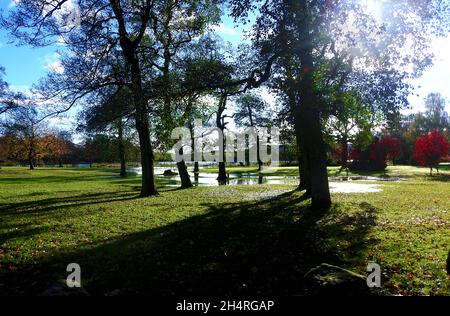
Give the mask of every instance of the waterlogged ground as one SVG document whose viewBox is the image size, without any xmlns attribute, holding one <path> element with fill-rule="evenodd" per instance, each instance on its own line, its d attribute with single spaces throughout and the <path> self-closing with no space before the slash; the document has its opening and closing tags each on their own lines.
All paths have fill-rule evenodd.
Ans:
<svg viewBox="0 0 450 316">
<path fill-rule="evenodd" d="M 228 178 L 227 185 L 235 186 L 236 185 L 298 185 L 299 181 L 299 176 L 281 175 L 276 175 L 276 171 L 271 172 L 260 173 L 254 172 L 234 172 L 228 173 Z M 368 181 L 386 181 L 386 178 L 370 176 L 361 176 L 357 177 L 334 177 L 330 178 L 330 192 L 335 193 L 363 193 L 378 192 L 382 190 L 381 185 L 364 183 Z M 194 173 L 192 168 L 189 168 L 189 174 L 193 182 L 194 186 L 216 186 L 220 185 L 216 173 L 204 172 Z M 164 171 L 170 170 L 174 173 L 177 172 L 176 168 L 158 167 L 155 170 L 155 174 L 158 180 L 162 182 L 165 186 L 172 187 L 176 187 L 180 186 L 180 178 L 178 175 L 168 176 L 164 176 Z M 139 176 L 142 173 L 141 168 L 129 168 L 128 171 L 131 175 L 135 175 Z M 389 181 L 405 181 L 401 178 L 394 178 Z"/>
<path fill-rule="evenodd" d="M 394 295 L 450 295 L 450 287 L 445 270 L 445 262 L 450 243 L 450 172 L 444 168 L 438 175 L 429 178 L 427 168 L 389 167 L 385 173 L 364 176 L 405 178 L 409 181 L 336 181 L 336 185 L 355 185 L 382 191 L 343 193 L 332 190 L 333 207 L 325 213 L 310 211 L 302 193 L 294 191 L 298 180 L 291 184 L 200 186 L 184 191 L 170 185 L 170 179 L 159 178 L 157 182 L 160 194 L 154 197 L 139 199 L 140 177 L 118 178 L 118 169 L 40 169 L 30 171 L 25 168 L 0 168 L 0 294 L 8 295 L 38 294 L 67 276 L 67 263 L 76 262 L 82 267 L 82 287 L 91 294 L 104 295 L 137 294 L 217 295 L 225 298 L 238 295 L 287 295 L 308 294 L 302 278 L 308 270 L 323 262 L 335 264 L 365 275 L 368 261 L 380 264 L 382 271 L 382 287 L 379 294 Z M 283 168 L 270 176 L 294 177 L 296 168 Z M 230 173 L 260 173 L 248 168 L 234 169 Z M 339 177 L 334 169 L 330 168 L 330 177 Z M 214 168 L 206 172 L 214 179 Z"/>
</svg>

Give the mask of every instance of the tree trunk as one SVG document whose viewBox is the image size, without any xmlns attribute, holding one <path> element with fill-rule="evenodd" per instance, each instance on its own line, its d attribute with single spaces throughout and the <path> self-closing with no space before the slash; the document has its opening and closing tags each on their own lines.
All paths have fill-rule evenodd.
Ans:
<svg viewBox="0 0 450 316">
<path fill-rule="evenodd" d="M 263 176 L 259 175 L 258 178 L 258 184 L 263 184 Z"/>
<path fill-rule="evenodd" d="M 159 194 L 158 193 L 155 186 L 154 179 L 153 157 L 153 153 L 152 148 L 150 141 L 148 121 L 139 119 L 140 115 L 136 113 L 136 128 L 138 132 L 139 137 L 141 157 L 142 175 L 142 180 L 141 197 L 146 197 Z"/>
<path fill-rule="evenodd" d="M 310 192 L 312 200 L 312 208 L 318 209 L 323 208 L 328 208 L 331 204 L 331 199 L 329 191 L 326 155 L 324 143 L 321 129 L 319 113 L 314 104 L 314 98 L 309 95 L 311 90 L 305 87 L 300 87 L 303 97 L 301 97 L 302 103 L 298 112 L 299 114 L 295 119 L 300 121 L 300 126 L 301 132 L 300 141 L 301 145 L 299 146 L 303 151 L 302 158 L 303 164 L 307 173 L 307 192 L 310 187 Z M 302 86 L 310 84 L 303 82 Z M 312 80 L 310 87 L 312 90 Z"/>
<path fill-rule="evenodd" d="M 307 130 L 305 134 L 302 134 L 303 131 L 301 127 L 301 115 L 299 107 L 296 101 L 294 89 L 289 89 L 288 94 L 290 106 L 292 111 L 294 115 L 294 128 L 296 137 L 297 145 L 298 159 L 300 182 L 297 190 L 301 191 L 306 190 L 305 195 L 311 195 L 311 183 L 308 160 L 306 155 L 304 154 L 306 149 L 304 147 L 303 143 L 303 139 L 308 137 Z"/>
<path fill-rule="evenodd" d="M 132 89 L 135 107 L 136 109 L 135 115 L 136 127 L 139 137 L 141 158 L 142 174 L 142 180 L 141 197 L 146 197 L 158 194 L 154 181 L 153 151 L 150 139 L 149 122 L 147 106 L 147 102 L 143 96 L 141 76 L 139 65 L 137 59 L 131 63 L 131 69 Z"/>
<path fill-rule="evenodd" d="M 259 136 L 256 137 L 257 154 L 258 171 L 261 171 L 262 169 L 262 162 L 260 157 L 260 153 L 259 150 L 260 152 Z"/>
<path fill-rule="evenodd" d="M 189 175 L 185 161 L 184 162 L 184 159 L 179 162 L 177 162 L 177 166 L 178 172 L 180 176 L 181 184 L 181 188 L 189 188 L 193 186 Z M 183 155 L 183 148 L 180 149 L 180 154 Z"/>
<path fill-rule="evenodd" d="M 224 128 L 223 126 L 219 126 L 222 132 L 222 135 L 224 135 L 223 139 L 222 154 L 222 161 L 219 161 L 218 167 L 219 167 L 218 177 L 217 180 L 218 180 L 220 184 L 226 184 L 227 178 L 225 160 L 225 135 L 223 134 Z"/>
<path fill-rule="evenodd" d="M 127 177 L 126 164 L 125 153 L 125 149 L 123 137 L 123 127 L 122 118 L 119 118 L 118 123 L 118 149 L 120 161 L 120 177 L 124 178 Z"/>
<path fill-rule="evenodd" d="M 341 142 L 341 167 L 345 169 L 347 169 L 348 151 L 348 144 L 347 139 L 348 138 L 344 137 Z"/>
<path fill-rule="evenodd" d="M 222 149 L 221 147 L 222 153 L 222 161 L 219 161 L 219 171 L 217 180 L 219 181 L 219 184 L 226 184 L 227 178 L 225 162 L 225 147 L 226 141 L 224 133 L 225 128 L 225 124 L 223 121 L 222 115 L 225 110 L 226 106 L 227 97 L 226 94 L 223 94 L 219 102 L 219 105 L 216 118 L 216 125 L 221 131 L 223 136 Z"/>
<path fill-rule="evenodd" d="M 130 68 L 131 89 L 133 96 L 133 100 L 135 111 L 136 128 L 139 138 L 141 159 L 142 171 L 142 180 L 141 197 L 146 197 L 158 194 L 154 181 L 153 155 L 153 151 L 150 139 L 149 122 L 147 103 L 143 93 L 141 72 L 138 53 L 136 49 L 139 43 L 130 40 L 129 35 L 126 29 L 126 21 L 124 17 L 124 13 L 119 1 L 113 1 L 109 1 L 118 24 L 118 30 L 122 52 Z M 144 22 L 142 26 L 146 26 Z"/>
<path fill-rule="evenodd" d="M 291 114 L 294 118 L 294 130 L 296 138 L 297 148 L 298 158 L 297 156 L 299 171 L 299 176 L 300 180 L 297 190 L 301 191 L 306 190 L 305 195 L 311 195 L 311 185 L 309 169 L 307 158 L 304 154 L 305 149 L 302 142 L 304 137 L 308 137 L 308 134 L 302 135 L 302 130 L 300 126 L 300 115 L 299 108 L 296 95 L 298 86 L 296 86 L 292 71 L 292 64 L 289 58 L 285 57 L 284 62 L 287 73 L 286 76 L 287 77 L 286 92 L 288 98 L 289 106 Z M 285 51 L 289 48 L 285 47 Z"/>
<path fill-rule="evenodd" d="M 305 139 L 305 154 L 309 167 L 312 204 L 312 208 L 318 209 L 327 208 L 331 205 L 331 199 L 329 190 L 326 155 L 322 134 L 320 128 L 321 128 L 319 114 L 314 112 L 312 113 L 305 114 L 305 119 L 303 122 L 306 128 L 308 125 L 305 121 L 307 117 L 311 117 L 311 124 L 310 135 L 306 141 Z"/>
<path fill-rule="evenodd" d="M 188 172 L 186 164 L 184 160 L 180 161 L 182 162 L 177 163 L 177 168 L 180 176 L 181 182 L 181 188 L 189 188 L 193 186 Z"/>
<path fill-rule="evenodd" d="M 319 109 L 320 103 L 314 91 L 313 76 L 314 68 L 312 50 L 312 44 L 308 24 L 309 20 L 306 0 L 298 1 L 300 12 L 304 13 L 303 17 L 299 16 L 298 25 L 302 46 L 298 51 L 298 56 L 301 62 L 300 69 L 300 81 L 298 85 L 299 97 L 300 103 L 297 105 L 299 108 L 294 120 L 298 122 L 301 133 L 300 141 L 302 145 L 300 146 L 307 161 L 310 175 L 311 194 L 312 202 L 311 207 L 314 209 L 325 209 L 331 207 L 331 200 L 328 181 L 326 153 L 325 146 L 321 129 L 320 113 Z"/>
<path fill-rule="evenodd" d="M 34 150 L 34 142 L 33 138 L 31 138 L 30 141 L 30 145 L 28 153 L 28 157 L 29 167 L 30 170 L 34 170 L 34 164 L 33 160 Z M 35 136 L 31 136 L 33 137 Z"/>
<path fill-rule="evenodd" d="M 297 190 L 301 191 L 305 190 L 305 194 L 307 195 L 311 195 L 311 182 L 309 169 L 308 162 L 306 155 L 299 153 L 298 162 L 299 164 L 300 182 Z M 301 147 L 301 144 L 297 146 Z"/>
<path fill-rule="evenodd" d="M 219 162 L 218 168 L 219 166 L 219 171 L 217 180 L 218 180 L 220 184 L 226 184 L 227 178 L 225 162 L 223 161 L 221 162 Z"/>
<path fill-rule="evenodd" d="M 194 180 L 196 183 L 196 185 L 198 185 L 199 179 L 199 173 L 194 173 Z"/>
<path fill-rule="evenodd" d="M 250 166 L 251 165 L 250 158 L 250 143 L 249 141 L 247 142 L 248 146 L 246 146 L 245 146 L 244 151 L 244 158 L 245 156 L 244 161 L 245 159 L 244 163 L 240 163 L 240 165 Z M 246 147 L 247 147 L 249 148 L 247 149 Z"/>
<path fill-rule="evenodd" d="M 259 136 L 257 133 L 256 138 L 256 145 L 257 157 L 258 171 L 261 171 L 262 169 L 262 162 L 260 156 L 260 149 Z M 256 130 L 253 118 L 253 115 L 251 107 L 248 104 L 247 109 L 247 110 L 249 114 L 250 126 Z M 250 161 L 249 162 L 248 166 L 249 164 L 250 166 Z M 249 159 L 250 160 L 250 156 Z"/>
<path fill-rule="evenodd" d="M 193 128 L 192 124 L 190 124 L 189 129 L 190 129 L 191 139 L 191 151 L 192 149 L 191 156 L 191 161 L 194 161 L 194 173 L 198 173 L 199 171 L 199 165 L 198 161 L 194 160 L 196 159 L 195 154 L 195 149 L 196 151 L 195 145 L 195 141 Z M 196 179 L 195 181 L 197 181 Z"/>
<path fill-rule="evenodd" d="M 63 168 L 63 163 L 61 158 L 59 158 L 58 162 L 59 160 L 59 168 Z"/>
<path fill-rule="evenodd" d="M 172 111 L 172 95 L 170 77 L 170 72 L 171 56 L 169 46 L 171 44 L 166 42 L 164 45 L 164 49 L 163 58 L 164 56 L 163 72 L 162 70 L 163 76 L 164 92 L 163 111 L 162 122 L 168 135 L 163 137 L 168 139 L 170 131 L 174 128 L 174 122 L 171 115 Z M 190 188 L 193 186 L 189 175 L 184 159 L 177 163 L 177 169 L 180 176 L 181 184 L 180 188 L 184 189 L 186 188 Z M 180 154 L 183 155 L 183 148 L 180 149 Z M 164 26 L 168 28 L 168 25 Z M 190 110 L 186 111 L 189 112 Z"/>
<path fill-rule="evenodd" d="M 32 155 L 31 149 L 28 156 L 29 168 L 30 170 L 34 170 L 34 167 Z"/>
</svg>

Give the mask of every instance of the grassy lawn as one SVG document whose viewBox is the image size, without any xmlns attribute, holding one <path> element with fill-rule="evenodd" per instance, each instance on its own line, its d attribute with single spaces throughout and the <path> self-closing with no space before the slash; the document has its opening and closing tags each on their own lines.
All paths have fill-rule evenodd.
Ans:
<svg viewBox="0 0 450 316">
<path fill-rule="evenodd" d="M 205 294 L 210 295 L 307 294 L 303 284 L 303 274 L 322 262 L 339 265 L 364 274 L 368 261 L 381 264 L 383 275 L 381 294 L 422 295 L 450 295 L 450 287 L 445 270 L 445 261 L 450 245 L 450 171 L 443 170 L 439 176 L 427 177 L 428 168 L 388 167 L 386 174 L 390 176 L 411 177 L 412 181 L 396 182 L 379 182 L 382 192 L 358 194 L 333 194 L 333 208 L 324 214 L 310 211 L 299 193 L 291 185 L 273 185 L 198 187 L 187 190 L 160 187 L 160 196 L 138 199 L 140 178 L 119 179 L 115 169 L 40 169 L 30 171 L 24 168 L 3 167 L 0 172 L 0 294 L 38 294 L 59 279 L 65 279 L 67 263 L 75 262 L 81 265 L 83 287 L 91 294 L 111 295 L 124 294 Z M 278 170 L 278 175 L 296 175 L 296 166 Z M 337 172 L 330 167 L 330 174 Z"/>
</svg>

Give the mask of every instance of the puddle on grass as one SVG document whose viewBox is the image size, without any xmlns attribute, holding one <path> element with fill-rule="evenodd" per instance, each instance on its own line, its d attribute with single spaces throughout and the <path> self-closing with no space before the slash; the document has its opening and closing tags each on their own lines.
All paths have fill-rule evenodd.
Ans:
<svg viewBox="0 0 450 316">
<path fill-rule="evenodd" d="M 364 183 L 359 181 L 403 181 L 406 179 L 394 178 L 383 178 L 364 176 L 358 176 L 356 177 L 350 177 L 330 178 L 330 192 L 335 193 L 369 193 L 382 191 L 380 185 Z M 226 185 L 258 185 L 265 184 L 298 185 L 299 181 L 299 176 L 282 176 L 260 175 L 256 173 L 228 173 L 229 178 Z M 201 172 L 196 174 L 190 168 L 189 174 L 195 186 L 220 186 L 217 178 L 217 174 Z M 165 182 L 164 186 L 176 187 L 180 185 L 180 179 L 178 175 L 170 176 L 163 176 L 164 171 L 169 169 L 177 173 L 176 168 L 160 167 L 155 167 L 155 174 L 156 178 Z M 129 168 L 128 172 L 141 175 L 141 168 Z M 266 196 L 267 199 L 272 196 Z M 233 192 L 227 192 L 233 194 Z"/>
</svg>

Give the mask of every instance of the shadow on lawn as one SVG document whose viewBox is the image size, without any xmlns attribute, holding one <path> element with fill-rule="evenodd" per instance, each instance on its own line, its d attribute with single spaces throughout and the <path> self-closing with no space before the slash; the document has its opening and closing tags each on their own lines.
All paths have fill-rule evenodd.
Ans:
<svg viewBox="0 0 450 316">
<path fill-rule="evenodd" d="M 427 181 L 433 181 L 446 182 L 450 182 L 450 174 L 440 173 L 435 173 L 431 176 L 427 175 L 426 178 Z"/>
<path fill-rule="evenodd" d="M 34 185 L 53 183 L 63 183 L 72 182 L 98 181 L 103 176 L 95 175 L 86 175 L 72 176 L 68 179 L 67 175 L 41 176 L 37 175 L 33 175 L 28 177 L 4 177 L 0 179 L 0 184 L 36 184 Z M 110 177 L 116 176 L 113 173 Z"/>
<path fill-rule="evenodd" d="M 350 213 L 341 207 L 335 206 L 326 213 L 314 212 L 298 204 L 302 197 L 292 191 L 273 199 L 251 202 L 210 205 L 208 213 L 190 217 L 172 224 L 132 234 L 85 248 L 80 248 L 42 258 L 38 265 L 5 274 L 4 281 L 9 294 L 34 294 L 39 293 L 58 279 L 65 278 L 67 274 L 65 270 L 68 263 L 75 262 L 81 265 L 82 285 L 91 294 L 138 294 L 219 295 L 224 298 L 233 295 L 306 294 L 303 284 L 303 275 L 311 268 L 323 262 L 332 264 L 358 266 L 365 269 L 365 251 L 376 241 L 369 239 L 368 234 L 375 221 L 377 210 L 368 203 L 358 204 L 358 211 Z"/>
<path fill-rule="evenodd" d="M 43 199 L 35 199 L 31 201 L 12 203 L 4 203 L 0 204 L 0 215 L 5 216 L 19 214 L 34 214 L 39 215 L 48 212 L 59 210 L 62 208 L 79 207 L 85 205 L 90 205 L 99 204 L 116 201 L 124 201 L 138 198 L 137 193 L 133 191 L 125 192 L 120 192 L 114 191 L 112 192 L 105 192 L 88 194 L 84 194 L 67 197 L 68 196 Z M 39 196 L 35 193 L 32 193 L 28 196 Z"/>
</svg>

